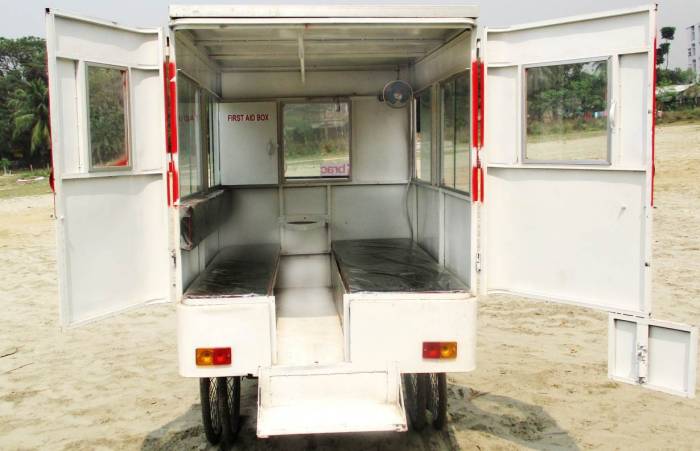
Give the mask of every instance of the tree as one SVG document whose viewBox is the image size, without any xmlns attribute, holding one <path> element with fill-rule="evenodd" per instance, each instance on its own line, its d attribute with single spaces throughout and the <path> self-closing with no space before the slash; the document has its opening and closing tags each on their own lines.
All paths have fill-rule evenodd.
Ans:
<svg viewBox="0 0 700 451">
<path fill-rule="evenodd" d="M 22 87 L 16 91 L 14 97 L 8 102 L 13 112 L 12 118 L 14 127 L 13 138 L 20 140 L 24 139 L 28 149 L 27 161 L 31 164 L 40 164 L 48 160 L 49 155 L 50 143 L 48 100 L 48 88 L 41 78 L 24 82 Z"/>
<path fill-rule="evenodd" d="M 660 33 L 662 38 L 665 42 L 660 44 L 659 48 L 663 50 L 664 54 L 664 57 L 666 61 L 666 70 L 668 70 L 669 59 L 668 56 L 671 44 L 670 41 L 674 40 L 676 28 L 671 26 L 661 27 Z"/>
<path fill-rule="evenodd" d="M 16 39 L 0 38 L 0 159 L 20 162 L 25 165 L 46 165 L 49 161 L 48 102 L 45 54 L 45 44 L 43 39 L 35 37 L 24 37 Z"/>
</svg>

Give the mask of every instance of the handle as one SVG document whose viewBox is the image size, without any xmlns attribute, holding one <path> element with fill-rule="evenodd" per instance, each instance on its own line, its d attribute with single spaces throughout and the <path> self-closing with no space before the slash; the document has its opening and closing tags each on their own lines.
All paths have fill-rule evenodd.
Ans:
<svg viewBox="0 0 700 451">
<path fill-rule="evenodd" d="M 267 147 L 269 157 L 274 155 L 275 145 L 272 140 L 271 138 L 268 142 Z"/>
<path fill-rule="evenodd" d="M 610 129 L 614 129 L 616 125 L 616 111 L 617 105 L 616 101 L 612 101 L 611 104 L 609 114 L 609 119 Z"/>
</svg>

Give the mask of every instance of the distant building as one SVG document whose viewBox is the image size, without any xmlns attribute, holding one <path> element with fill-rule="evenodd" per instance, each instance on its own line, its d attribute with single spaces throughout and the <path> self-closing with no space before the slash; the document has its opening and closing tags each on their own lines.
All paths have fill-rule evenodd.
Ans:
<svg viewBox="0 0 700 451">
<path fill-rule="evenodd" d="M 687 27 L 687 30 L 689 39 L 688 52 L 688 68 L 693 70 L 696 75 L 696 81 L 700 75 L 700 56 L 698 53 L 700 50 L 700 23 L 698 23 Z"/>
</svg>

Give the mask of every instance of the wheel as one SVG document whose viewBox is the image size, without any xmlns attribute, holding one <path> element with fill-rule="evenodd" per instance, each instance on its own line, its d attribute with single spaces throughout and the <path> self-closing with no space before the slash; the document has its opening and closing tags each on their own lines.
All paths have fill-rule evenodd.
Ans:
<svg viewBox="0 0 700 451">
<path fill-rule="evenodd" d="M 427 393 L 427 409 L 431 412 L 432 420 L 432 424 L 435 429 L 440 430 L 445 426 L 447 419 L 447 382 L 445 373 L 433 373 L 427 375 L 428 382 Z"/>
<path fill-rule="evenodd" d="M 222 436 L 224 445 L 229 446 L 233 445 L 240 429 L 240 410 L 241 388 L 241 377 L 227 377 L 225 378 L 219 378 L 222 389 L 218 394 L 218 408 L 220 413 L 222 428 Z"/>
<path fill-rule="evenodd" d="M 425 378 L 426 375 L 420 374 L 404 374 L 403 379 L 405 403 L 410 421 L 413 429 L 419 431 L 423 429 L 426 425 L 427 391 L 426 393 L 427 384 Z"/>
<path fill-rule="evenodd" d="M 219 386 L 218 379 L 214 378 L 200 378 L 200 395 L 202 418 L 203 425 L 205 434 L 207 439 L 213 446 L 220 442 L 222 435 L 222 430 L 218 405 L 218 398 Z"/>
</svg>

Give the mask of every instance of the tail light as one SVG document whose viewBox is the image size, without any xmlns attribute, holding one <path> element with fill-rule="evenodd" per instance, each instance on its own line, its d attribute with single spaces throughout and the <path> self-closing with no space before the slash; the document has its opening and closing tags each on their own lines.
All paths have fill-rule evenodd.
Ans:
<svg viewBox="0 0 700 451">
<path fill-rule="evenodd" d="M 201 366 L 209 366 L 230 365 L 232 360 L 231 355 L 232 355 L 230 346 L 225 348 L 196 348 L 196 365 Z"/>
<path fill-rule="evenodd" d="M 424 359 L 454 359 L 457 355 L 457 342 L 423 342 L 422 355 Z"/>
</svg>

